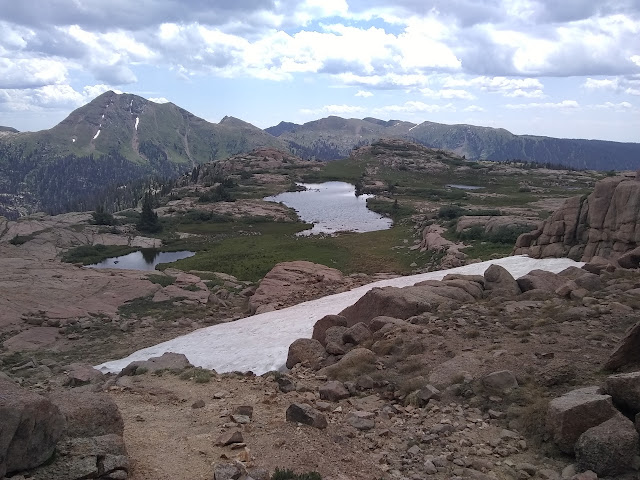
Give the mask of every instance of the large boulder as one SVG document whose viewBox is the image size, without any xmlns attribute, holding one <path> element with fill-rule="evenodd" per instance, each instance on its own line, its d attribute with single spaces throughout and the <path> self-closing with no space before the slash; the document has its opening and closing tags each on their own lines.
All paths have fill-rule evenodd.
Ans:
<svg viewBox="0 0 640 480">
<path fill-rule="evenodd" d="M 560 276 L 552 272 L 541 270 L 532 270 L 527 274 L 517 279 L 518 285 L 523 292 L 525 292 L 536 289 L 537 290 L 544 290 L 550 292 L 555 292 L 560 287 L 567 282 L 567 279 Z"/>
<path fill-rule="evenodd" d="M 566 394 L 552 400 L 547 411 L 546 426 L 553 440 L 561 451 L 569 454 L 573 453 L 575 444 L 579 437 L 587 430 L 604 422 L 618 414 L 611 400 L 611 396 L 597 393 L 598 387 L 591 387 L 571 391 Z"/>
<path fill-rule="evenodd" d="M 318 367 L 322 360 L 328 356 L 322 344 L 318 340 L 312 339 L 302 338 L 294 341 L 289 347 L 286 365 L 287 368 L 292 368 L 299 363 L 305 364 L 314 368 Z"/>
<path fill-rule="evenodd" d="M 357 378 L 361 375 L 370 373 L 376 369 L 376 356 L 372 351 L 364 348 L 355 348 L 347 353 L 336 363 L 323 368 L 318 373 L 324 375 L 332 379 L 336 379 L 344 381 Z"/>
<path fill-rule="evenodd" d="M 119 435 L 113 434 L 108 435 L 73 438 L 68 438 L 60 441 L 56 449 L 57 453 L 55 461 L 30 473 L 33 480 L 51 480 L 124 479 L 128 479 L 129 462 L 123 438 Z"/>
<path fill-rule="evenodd" d="M 124 368 L 119 374 L 119 376 L 134 375 L 137 373 L 144 372 L 153 373 L 162 370 L 179 371 L 192 366 L 185 355 L 171 352 L 167 352 L 158 357 L 153 357 L 143 361 L 134 361 Z"/>
<path fill-rule="evenodd" d="M 344 332 L 342 340 L 343 340 L 343 343 L 350 343 L 356 345 L 360 344 L 371 338 L 372 334 L 370 330 L 365 323 L 359 322 L 349 328 Z"/>
<path fill-rule="evenodd" d="M 353 325 L 359 322 L 369 323 L 371 319 L 380 316 L 387 316 L 399 319 L 405 319 L 422 313 L 435 311 L 442 305 L 456 305 L 474 302 L 475 298 L 464 289 L 454 286 L 450 286 L 443 282 L 431 281 L 404 288 L 391 287 L 375 288 L 369 291 L 354 304 L 342 311 L 340 315 L 346 317 L 349 325 Z"/>
<path fill-rule="evenodd" d="M 124 426 L 122 417 L 117 406 L 110 396 L 104 393 L 76 392 L 72 390 L 52 394 L 48 397 L 54 405 L 58 407 L 66 421 L 65 436 L 70 437 L 91 437 L 112 434 L 123 436 Z"/>
<path fill-rule="evenodd" d="M 605 388 L 607 393 L 611 396 L 614 403 L 618 406 L 635 414 L 640 412 L 640 371 L 634 372 L 612 375 L 606 379 Z"/>
<path fill-rule="evenodd" d="M 575 446 L 577 464 L 578 470 L 591 470 L 599 476 L 610 476 L 619 475 L 631 470 L 634 459 L 639 453 L 639 436 L 632 421 L 631 421 L 619 413 L 610 419 L 585 431 L 579 438 Z"/>
<path fill-rule="evenodd" d="M 517 282 L 506 268 L 496 264 L 492 264 L 484 273 L 485 283 L 485 294 L 490 297 L 493 296 L 504 296 L 509 297 L 518 295 L 522 293 L 521 289 Z"/>
<path fill-rule="evenodd" d="M 606 362 L 604 366 L 605 369 L 611 371 L 617 370 L 624 366 L 632 364 L 636 364 L 640 363 L 640 321 L 627 330 L 624 337 L 618 344 Z"/>
<path fill-rule="evenodd" d="M 65 422 L 64 417 L 58 408 L 49 399 L 20 387 L 11 381 L 0 377 L 0 478 L 8 473 L 34 468 L 40 465 L 50 458 L 54 451 L 57 442 L 63 434 Z"/>
<path fill-rule="evenodd" d="M 618 258 L 617 261 L 620 267 L 628 269 L 635 269 L 640 268 L 640 247 L 638 247 L 625 253 Z"/>
</svg>

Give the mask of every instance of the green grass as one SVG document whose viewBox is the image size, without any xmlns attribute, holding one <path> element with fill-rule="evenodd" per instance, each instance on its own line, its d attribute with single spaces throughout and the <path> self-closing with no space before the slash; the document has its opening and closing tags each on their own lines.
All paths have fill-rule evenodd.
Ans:
<svg viewBox="0 0 640 480">
<path fill-rule="evenodd" d="M 241 280 L 258 281 L 279 262 L 305 260 L 339 269 L 346 274 L 358 272 L 369 273 L 386 272 L 410 273 L 413 268 L 409 266 L 414 262 L 421 266 L 431 261 L 432 255 L 428 252 L 409 251 L 408 247 L 413 243 L 413 230 L 410 226 L 401 225 L 382 231 L 362 233 L 345 233 L 332 237 L 306 236 L 295 236 L 296 232 L 301 230 L 304 224 L 277 223 L 259 223 L 250 227 L 244 225 L 243 230 L 228 230 L 218 239 L 201 246 L 195 256 L 175 262 L 171 265 L 186 271 L 191 270 L 218 271 L 233 275 Z M 199 233 L 224 233 L 214 224 L 202 224 L 197 226 Z M 157 267 L 162 270 L 163 265 Z"/>
<path fill-rule="evenodd" d="M 513 245 L 509 244 L 489 242 L 477 242 L 471 246 L 460 250 L 467 255 L 470 259 L 474 259 L 478 258 L 484 261 L 486 260 L 490 260 L 492 256 L 497 255 L 506 256 L 510 255 L 513 250 Z"/>
<path fill-rule="evenodd" d="M 162 274 L 149 274 L 147 277 L 148 280 L 155 284 L 158 284 L 164 287 L 171 285 L 175 282 L 176 278 L 174 277 Z"/>
</svg>

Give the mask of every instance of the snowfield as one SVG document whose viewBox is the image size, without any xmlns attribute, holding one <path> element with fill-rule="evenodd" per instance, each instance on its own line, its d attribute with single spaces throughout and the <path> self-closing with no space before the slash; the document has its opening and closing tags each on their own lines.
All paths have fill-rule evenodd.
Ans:
<svg viewBox="0 0 640 480">
<path fill-rule="evenodd" d="M 535 268 L 557 273 L 570 266 L 579 266 L 583 264 L 569 259 L 533 259 L 526 256 L 512 256 L 501 259 L 468 265 L 461 267 L 375 282 L 349 291 L 302 303 L 288 308 L 247 317 L 233 322 L 210 326 L 136 352 L 123 359 L 106 362 L 95 367 L 101 371 L 117 373 L 131 362 L 161 355 L 167 352 L 183 353 L 193 365 L 215 370 L 220 373 L 234 371 L 251 371 L 258 375 L 273 370 L 283 370 L 286 361 L 289 345 L 298 338 L 310 338 L 315 322 L 327 314 L 336 314 L 354 303 L 372 288 L 389 286 L 400 287 L 410 286 L 425 280 L 439 280 L 449 273 L 482 274 L 492 264 L 498 264 L 506 268 L 517 279 Z"/>
</svg>

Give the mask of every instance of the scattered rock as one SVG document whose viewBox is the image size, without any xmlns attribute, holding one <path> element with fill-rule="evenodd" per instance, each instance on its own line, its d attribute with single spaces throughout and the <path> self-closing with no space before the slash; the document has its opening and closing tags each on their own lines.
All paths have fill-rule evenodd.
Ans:
<svg viewBox="0 0 640 480">
<path fill-rule="evenodd" d="M 237 461 L 233 462 L 226 462 L 216 463 L 213 468 L 213 480 L 238 480 L 244 477 L 247 472 L 245 466 L 240 462 Z"/>
<path fill-rule="evenodd" d="M 343 327 L 347 327 L 347 319 L 339 315 L 326 315 L 315 323 L 313 329 L 312 339 L 318 340 L 323 346 L 327 345 L 326 338 L 325 340 L 327 330 L 332 327 L 338 326 Z"/>
<path fill-rule="evenodd" d="M 347 398 L 351 395 L 349 392 L 341 382 L 335 381 L 330 381 L 319 387 L 320 398 L 324 400 L 328 400 L 332 402 L 336 402 L 342 399 Z"/>
<path fill-rule="evenodd" d="M 372 336 L 371 332 L 365 323 L 359 322 L 349 328 L 344 333 L 342 339 L 344 343 L 351 343 L 355 345 L 361 344 Z"/>
<path fill-rule="evenodd" d="M 518 387 L 518 383 L 514 374 L 507 370 L 490 373 L 482 379 L 482 383 L 485 388 L 496 393 L 500 393 L 514 389 Z"/>
<path fill-rule="evenodd" d="M 244 443 L 244 439 L 241 431 L 237 430 L 230 432 L 226 432 L 222 434 L 215 440 L 214 444 L 220 446 L 227 446 L 233 444 Z"/>
<path fill-rule="evenodd" d="M 326 428 L 328 424 L 325 415 L 308 404 L 300 403 L 294 403 L 289 406 L 286 411 L 286 420 L 290 422 L 295 422 L 311 426 L 320 429 Z"/>
<path fill-rule="evenodd" d="M 346 420 L 348 424 L 355 428 L 359 430 L 372 430 L 375 426 L 374 414 L 369 412 L 359 411 L 352 411 L 347 415 Z"/>
<path fill-rule="evenodd" d="M 167 352 L 158 357 L 152 357 L 145 361 L 134 361 L 127 366 L 120 372 L 118 376 L 128 376 L 143 372 L 153 373 L 162 370 L 180 371 L 193 366 L 184 354 L 180 354 L 171 352 Z"/>
</svg>

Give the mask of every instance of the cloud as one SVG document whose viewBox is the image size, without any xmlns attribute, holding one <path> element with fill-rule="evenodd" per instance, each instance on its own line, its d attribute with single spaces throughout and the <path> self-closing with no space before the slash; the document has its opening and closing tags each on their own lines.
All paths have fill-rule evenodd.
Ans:
<svg viewBox="0 0 640 480">
<path fill-rule="evenodd" d="M 598 79 L 588 78 L 583 82 L 583 87 L 589 90 L 606 90 L 613 91 L 620 94 L 627 94 L 636 96 L 640 96 L 640 75 L 633 76 L 630 76 Z"/>
<path fill-rule="evenodd" d="M 75 108 L 87 103 L 97 96 L 109 90 L 114 90 L 112 87 L 102 84 L 89 86 L 85 86 L 82 91 L 77 91 L 69 85 L 64 84 L 62 85 L 49 85 L 32 89 L 6 89 L 0 90 L 0 110 L 5 111 L 32 111 L 36 112 L 57 109 L 66 109 Z M 122 92 L 115 90 L 118 94 Z"/>
<path fill-rule="evenodd" d="M 31 88 L 64 83 L 67 79 L 68 72 L 66 66 L 59 61 L 46 59 L 18 59 L 0 58 L 0 88 L 7 89 Z"/>
<path fill-rule="evenodd" d="M 533 78 L 516 78 L 479 76 L 474 78 L 468 78 L 452 77 L 445 79 L 444 84 L 445 88 L 465 87 L 477 89 L 483 92 L 494 93 L 499 93 L 506 97 L 517 97 L 540 98 L 544 96 L 543 91 L 544 87 L 540 80 Z"/>
<path fill-rule="evenodd" d="M 447 89 L 433 90 L 429 88 L 424 88 L 419 90 L 423 95 L 430 98 L 447 99 L 462 99 L 471 100 L 475 98 L 475 96 L 468 92 L 464 90 L 458 89 Z"/>
<path fill-rule="evenodd" d="M 357 97 L 362 97 L 366 98 L 371 97 L 374 95 L 372 92 L 364 90 L 358 90 L 358 92 L 354 95 Z"/>
<path fill-rule="evenodd" d="M 511 109 L 549 109 L 568 110 L 572 110 L 580 108 L 580 104 L 574 100 L 565 100 L 555 103 L 552 102 L 544 103 L 512 104 L 505 105 L 506 108 Z"/>
<path fill-rule="evenodd" d="M 346 105 L 326 105 L 320 108 L 314 109 L 301 109 L 300 112 L 305 115 L 350 115 L 358 113 L 362 113 L 366 111 L 365 108 L 360 106 Z"/>
<path fill-rule="evenodd" d="M 408 101 L 403 104 L 397 105 L 388 105 L 374 109 L 373 112 L 377 114 L 392 113 L 413 113 L 422 112 L 431 113 L 447 111 L 454 111 L 456 110 L 454 105 L 450 103 L 445 105 L 435 104 L 428 104 L 418 101 Z"/>
<path fill-rule="evenodd" d="M 471 105 L 469 106 L 464 108 L 463 111 L 466 112 L 481 112 L 485 111 L 485 109 L 479 106 L 475 105 Z"/>
</svg>

